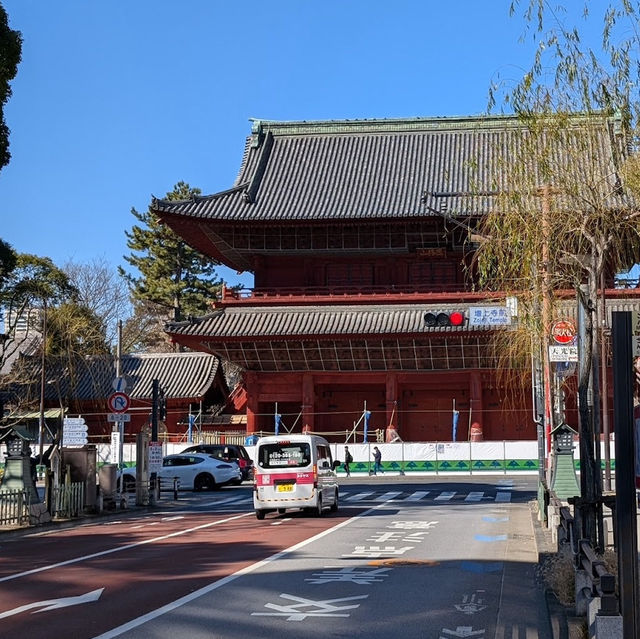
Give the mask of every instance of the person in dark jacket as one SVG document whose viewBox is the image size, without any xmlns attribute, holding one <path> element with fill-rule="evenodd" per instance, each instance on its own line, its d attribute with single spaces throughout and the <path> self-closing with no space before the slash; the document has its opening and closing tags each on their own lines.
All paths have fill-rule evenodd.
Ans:
<svg viewBox="0 0 640 639">
<path fill-rule="evenodd" d="M 353 460 L 352 456 L 349 451 L 348 446 L 345 446 L 345 455 L 344 464 L 343 464 L 347 477 L 350 477 L 350 464 L 351 464 Z"/>
<path fill-rule="evenodd" d="M 374 459 L 374 463 L 373 474 L 376 475 L 378 471 L 384 474 L 381 464 L 381 453 L 378 447 L 374 445 L 373 453 Z"/>
</svg>

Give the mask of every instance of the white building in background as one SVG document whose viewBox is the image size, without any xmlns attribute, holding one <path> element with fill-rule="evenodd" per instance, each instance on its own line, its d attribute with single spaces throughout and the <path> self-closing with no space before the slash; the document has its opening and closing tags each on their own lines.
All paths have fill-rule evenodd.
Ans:
<svg viewBox="0 0 640 639">
<path fill-rule="evenodd" d="M 41 344 L 42 338 L 40 327 L 40 310 L 32 308 L 18 315 L 14 311 L 7 313 L 5 309 L 0 309 L 0 347 L 0 375 L 5 375 L 9 373 L 15 361 L 20 354 L 31 355 L 35 353 Z"/>
</svg>

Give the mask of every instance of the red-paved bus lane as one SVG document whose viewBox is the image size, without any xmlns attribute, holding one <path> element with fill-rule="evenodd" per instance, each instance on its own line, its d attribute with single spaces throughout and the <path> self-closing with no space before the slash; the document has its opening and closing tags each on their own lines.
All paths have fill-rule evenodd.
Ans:
<svg viewBox="0 0 640 639">
<path fill-rule="evenodd" d="M 274 515 L 258 522 L 252 512 L 232 514 L 190 513 L 174 516 L 143 514 L 108 523 L 98 523 L 40 534 L 0 538 L 0 637 L 27 636 L 31 639 L 48 639 L 67 637 L 78 639 L 94 637 L 235 573 L 343 522 L 347 517 L 339 512 L 316 518 L 294 513 L 283 516 Z"/>
</svg>

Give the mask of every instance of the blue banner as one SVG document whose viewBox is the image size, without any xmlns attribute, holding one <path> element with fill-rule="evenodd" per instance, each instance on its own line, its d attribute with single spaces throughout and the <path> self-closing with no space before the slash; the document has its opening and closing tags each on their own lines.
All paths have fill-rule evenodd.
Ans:
<svg viewBox="0 0 640 639">
<path fill-rule="evenodd" d="M 281 415 L 276 413 L 274 416 L 275 418 L 275 435 L 279 435 L 279 430 L 281 423 Z"/>
<path fill-rule="evenodd" d="M 368 432 L 369 420 L 371 415 L 371 411 L 365 411 L 364 416 L 364 433 L 363 442 L 367 444 L 368 438 Z"/>
<path fill-rule="evenodd" d="M 190 414 L 188 417 L 188 443 L 193 443 L 193 428 L 195 421 L 195 415 Z"/>
<path fill-rule="evenodd" d="M 453 411 L 452 430 L 452 441 L 456 441 L 457 432 L 457 428 L 459 415 L 459 411 L 455 410 Z"/>
</svg>

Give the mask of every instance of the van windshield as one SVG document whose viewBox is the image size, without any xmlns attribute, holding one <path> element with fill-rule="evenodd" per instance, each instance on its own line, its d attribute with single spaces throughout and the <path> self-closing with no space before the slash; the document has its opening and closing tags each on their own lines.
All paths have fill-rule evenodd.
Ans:
<svg viewBox="0 0 640 639">
<path fill-rule="evenodd" d="M 311 461 L 311 453 L 309 444 L 305 442 L 296 443 L 288 442 L 286 443 L 278 443 L 264 444 L 259 447 L 258 459 L 258 463 L 261 468 L 285 468 L 305 467 L 309 465 Z"/>
</svg>

